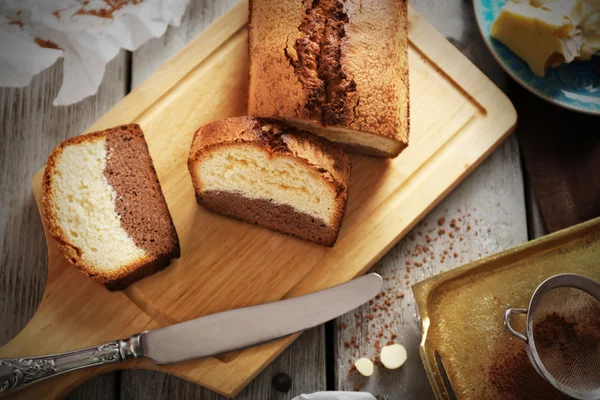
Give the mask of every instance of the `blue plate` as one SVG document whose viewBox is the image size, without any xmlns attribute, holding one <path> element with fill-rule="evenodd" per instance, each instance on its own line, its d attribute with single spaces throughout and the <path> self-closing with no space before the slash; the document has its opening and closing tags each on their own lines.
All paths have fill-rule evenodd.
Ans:
<svg viewBox="0 0 600 400">
<path fill-rule="evenodd" d="M 504 69 L 517 81 L 531 92 L 546 100 L 566 108 L 586 113 L 600 115 L 600 76 L 596 75 L 595 70 L 600 70 L 600 63 L 596 55 L 591 61 L 574 62 L 555 68 L 549 68 L 544 78 L 538 76 L 533 73 L 527 64 L 504 45 L 490 36 L 490 29 L 506 0 L 473 0 L 477 22 L 486 43 L 494 56 Z"/>
</svg>

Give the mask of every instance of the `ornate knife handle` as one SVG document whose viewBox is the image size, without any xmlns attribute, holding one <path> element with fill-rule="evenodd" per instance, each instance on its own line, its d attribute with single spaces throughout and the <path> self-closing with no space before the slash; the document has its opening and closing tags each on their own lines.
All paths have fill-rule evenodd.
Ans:
<svg viewBox="0 0 600 400">
<path fill-rule="evenodd" d="M 70 352 L 46 356 L 8 359 L 0 359 L 0 393 L 16 390 L 26 385 L 60 374 L 84 368 L 114 363 L 133 358 L 137 358 L 143 355 L 143 351 L 140 340 L 142 334 L 136 334 L 129 338 L 111 342 L 97 346 Z"/>
</svg>

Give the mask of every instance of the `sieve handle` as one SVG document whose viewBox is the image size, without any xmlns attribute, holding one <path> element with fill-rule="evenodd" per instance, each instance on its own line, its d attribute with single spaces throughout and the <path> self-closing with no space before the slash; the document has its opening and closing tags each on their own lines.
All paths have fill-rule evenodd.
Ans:
<svg viewBox="0 0 600 400">
<path fill-rule="evenodd" d="M 516 331 L 511 327 L 510 322 L 510 316 L 513 314 L 527 314 L 529 310 L 525 309 L 515 308 L 510 308 L 505 311 L 504 316 L 504 323 L 505 327 L 509 333 L 527 343 L 528 341 L 527 337 L 521 333 Z"/>
</svg>

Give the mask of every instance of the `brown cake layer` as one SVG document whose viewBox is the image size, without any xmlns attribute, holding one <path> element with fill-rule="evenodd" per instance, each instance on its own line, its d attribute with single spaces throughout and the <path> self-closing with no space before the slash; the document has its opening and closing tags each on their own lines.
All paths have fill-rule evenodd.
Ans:
<svg viewBox="0 0 600 400">
<path fill-rule="evenodd" d="M 333 246 L 338 236 L 338 231 L 327 226 L 324 221 L 301 212 L 288 205 L 282 205 L 261 199 L 252 199 L 236 193 L 224 191 L 208 191 L 196 195 L 198 204 L 202 205 L 214 212 L 250 223 L 259 224 L 273 230 L 294 236 L 304 240 L 312 241 L 327 246 Z"/>
<path fill-rule="evenodd" d="M 180 256 L 179 240 L 166 203 L 142 132 L 139 125 L 131 124 L 118 127 L 105 131 L 106 135 L 107 162 L 104 174 L 108 182 L 116 192 L 115 212 L 120 215 L 122 227 L 132 239 L 136 246 L 142 249 L 152 256 L 159 257 L 176 258 Z M 174 248 L 173 243 L 178 243 Z"/>
<path fill-rule="evenodd" d="M 346 209 L 351 167 L 349 158 L 340 147 L 325 139 L 303 130 L 291 127 L 271 119 L 260 119 L 249 117 L 234 117 L 212 122 L 199 128 L 195 133 L 188 160 L 188 166 L 194 187 L 198 203 L 215 212 L 259 225 L 323 245 L 332 246 L 336 241 Z M 334 204 L 327 217 L 315 218 L 298 210 L 292 205 L 275 204 L 267 199 L 260 200 L 248 198 L 243 187 L 240 192 L 213 188 L 205 188 L 198 168 L 207 157 L 228 148 L 234 152 L 245 146 L 265 152 L 269 159 L 288 158 L 295 161 L 308 173 L 318 176 L 320 183 L 334 198 Z M 248 192 L 252 194 L 252 187 L 248 186 Z"/>
<path fill-rule="evenodd" d="M 61 251 L 76 268 L 105 286 L 110 290 L 122 289 L 135 281 L 152 274 L 166 267 L 172 258 L 178 258 L 180 254 L 179 240 L 160 186 L 142 131 L 138 125 L 132 124 L 121 126 L 68 139 L 55 148 L 49 157 L 43 180 L 43 214 L 50 234 L 56 240 Z M 147 255 L 136 261 L 126 264 L 114 266 L 114 270 L 106 271 L 84 261 L 81 257 L 81 250 L 69 241 L 69 237 L 57 222 L 56 215 L 60 210 L 54 208 L 52 198 L 57 195 L 52 189 L 52 182 L 54 175 L 59 174 L 57 163 L 57 159 L 65 148 L 104 138 L 106 151 L 106 166 L 103 173 L 108 183 L 116 193 L 115 211 L 119 214 L 121 226 L 137 247 L 145 251 Z M 78 168 L 77 164 L 65 168 Z"/>
</svg>

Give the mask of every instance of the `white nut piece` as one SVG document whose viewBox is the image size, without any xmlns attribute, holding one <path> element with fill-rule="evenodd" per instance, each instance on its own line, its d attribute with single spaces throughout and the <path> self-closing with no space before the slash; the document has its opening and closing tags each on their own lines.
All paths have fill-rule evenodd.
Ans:
<svg viewBox="0 0 600 400">
<path fill-rule="evenodd" d="M 397 344 L 392 345 L 384 346 L 381 351 L 380 356 L 380 361 L 386 368 L 391 370 L 396 369 L 402 366 L 405 362 L 407 358 L 407 353 L 405 348 L 401 345 Z"/>
<path fill-rule="evenodd" d="M 362 375 L 366 377 L 368 377 L 372 375 L 374 370 L 374 366 L 371 360 L 367 358 L 359 358 L 354 364 L 358 372 Z"/>
</svg>

